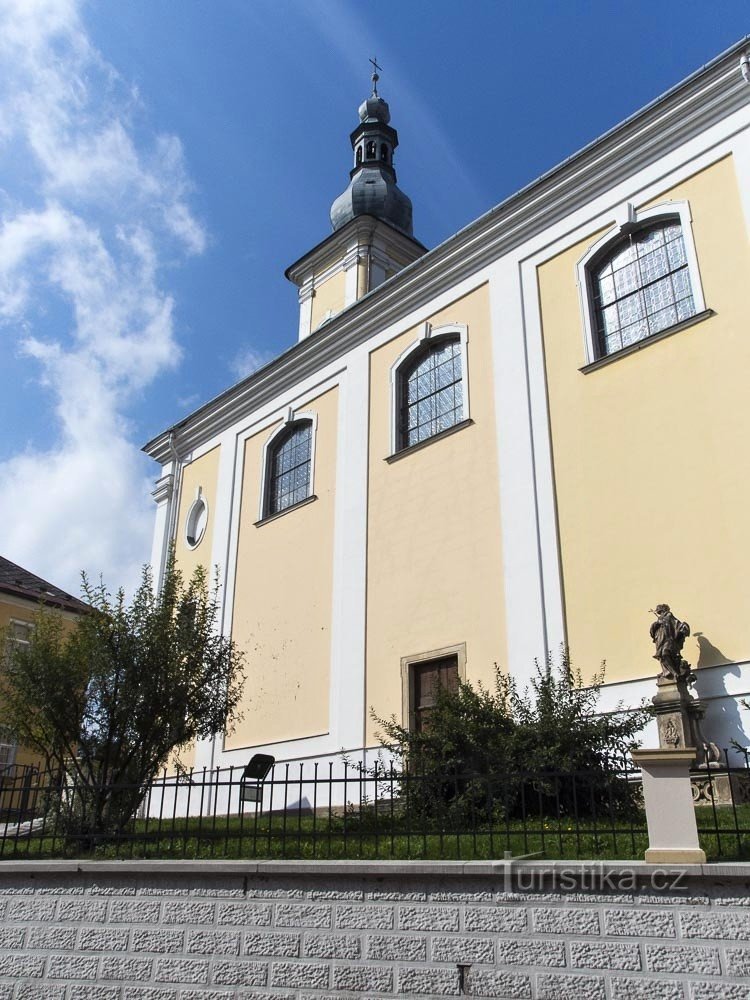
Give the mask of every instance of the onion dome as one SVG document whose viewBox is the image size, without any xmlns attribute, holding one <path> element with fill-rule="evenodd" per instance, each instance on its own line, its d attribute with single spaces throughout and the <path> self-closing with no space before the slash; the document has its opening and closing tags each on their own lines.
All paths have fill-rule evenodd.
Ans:
<svg viewBox="0 0 750 1000">
<path fill-rule="evenodd" d="M 361 122 L 381 122 L 387 125 L 390 121 L 390 115 L 389 106 L 387 102 L 375 92 L 361 104 L 358 111 Z"/>
<path fill-rule="evenodd" d="M 350 173 L 350 182 L 347 188 L 333 203 L 330 214 L 332 226 L 335 232 L 357 216 L 370 215 L 388 223 L 409 236 L 413 236 L 412 211 L 411 200 L 398 188 L 393 163 L 393 155 L 398 143 L 397 131 L 390 126 L 390 112 L 388 103 L 377 94 L 378 73 L 372 75 L 373 88 L 371 96 L 362 103 L 359 109 L 360 123 L 350 136 L 354 157 L 354 166 Z"/>
</svg>

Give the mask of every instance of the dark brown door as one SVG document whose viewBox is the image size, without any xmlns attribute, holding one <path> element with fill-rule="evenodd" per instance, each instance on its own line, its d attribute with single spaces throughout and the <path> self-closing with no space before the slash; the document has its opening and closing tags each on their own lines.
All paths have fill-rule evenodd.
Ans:
<svg viewBox="0 0 750 1000">
<path fill-rule="evenodd" d="M 429 716 L 435 705 L 439 688 L 445 688 L 450 691 L 458 690 L 458 672 L 457 657 L 453 655 L 447 657 L 413 664 L 411 668 L 412 674 L 412 723 L 416 731 L 422 731 L 429 723 Z"/>
</svg>

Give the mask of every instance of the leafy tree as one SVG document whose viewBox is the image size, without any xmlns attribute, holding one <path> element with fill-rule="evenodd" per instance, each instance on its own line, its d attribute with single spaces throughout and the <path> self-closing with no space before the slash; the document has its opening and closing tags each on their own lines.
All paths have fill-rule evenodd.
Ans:
<svg viewBox="0 0 750 1000">
<path fill-rule="evenodd" d="M 375 718 L 381 728 L 380 743 L 400 765 L 402 796 L 407 809 L 423 818 L 453 819 L 464 823 L 468 817 L 505 818 L 531 813 L 560 816 L 624 808 L 633 804 L 633 789 L 624 781 L 615 780 L 613 772 L 621 767 L 629 750 L 637 746 L 637 735 L 651 716 L 646 708 L 602 714 L 597 712 L 598 695 L 604 680 L 604 667 L 585 688 L 580 672 L 574 669 L 565 651 L 556 665 L 550 656 L 543 665 L 538 664 L 529 689 L 521 693 L 514 679 L 496 667 L 493 688 L 459 682 L 456 691 L 440 688 L 427 725 L 420 731 L 410 731 L 392 718 Z"/>
<path fill-rule="evenodd" d="M 66 790 L 60 798 L 63 822 L 70 833 L 93 842 L 102 835 L 121 832 L 141 802 L 146 787 L 172 755 L 195 740 L 224 731 L 236 720 L 244 682 L 243 655 L 218 629 L 218 582 L 209 589 L 206 571 L 199 567 L 187 583 L 171 556 L 162 589 L 156 594 L 148 566 L 130 605 L 121 590 L 113 597 L 103 584 L 91 586 L 84 575 L 82 593 L 91 610 L 72 626 L 49 608 L 38 612 L 28 646 L 9 646 L 5 667 L 0 674 L 0 699 L 4 721 L 19 742 L 39 752 Z"/>
</svg>

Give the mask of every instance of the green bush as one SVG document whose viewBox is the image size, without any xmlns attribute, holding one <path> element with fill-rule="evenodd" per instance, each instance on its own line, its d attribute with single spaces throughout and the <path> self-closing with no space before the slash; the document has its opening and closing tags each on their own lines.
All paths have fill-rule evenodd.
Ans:
<svg viewBox="0 0 750 1000">
<path fill-rule="evenodd" d="M 73 844 L 82 848 L 127 829 L 150 783 L 175 755 L 193 742 L 228 730 L 238 716 L 244 681 L 244 655 L 219 629 L 218 582 L 210 589 L 205 570 L 199 567 L 186 581 L 170 553 L 162 588 L 157 592 L 149 569 L 144 567 L 141 583 L 129 604 L 121 590 L 113 597 L 102 583 L 91 587 L 84 577 L 83 592 L 90 609 L 69 627 L 60 614 L 42 607 L 28 643 L 10 648 L 0 678 L 0 696 L 5 724 L 20 743 L 41 754 L 52 776 L 57 774 L 59 794 L 51 794 L 46 813 Z"/>
<path fill-rule="evenodd" d="M 632 809 L 637 789 L 615 772 L 629 765 L 628 752 L 637 745 L 637 735 L 651 715 L 646 708 L 602 714 L 597 713 L 598 695 L 604 679 L 604 667 L 585 688 L 582 677 L 564 652 L 556 665 L 550 656 L 543 665 L 538 664 L 530 688 L 521 693 L 514 679 L 496 667 L 493 688 L 459 682 L 457 690 L 440 689 L 426 727 L 418 732 L 405 728 L 394 719 L 375 718 L 381 728 L 380 743 L 394 758 L 399 771 L 400 805 L 407 815 L 422 822 L 436 822 L 442 827 L 477 825 L 526 817 L 611 815 Z"/>
</svg>

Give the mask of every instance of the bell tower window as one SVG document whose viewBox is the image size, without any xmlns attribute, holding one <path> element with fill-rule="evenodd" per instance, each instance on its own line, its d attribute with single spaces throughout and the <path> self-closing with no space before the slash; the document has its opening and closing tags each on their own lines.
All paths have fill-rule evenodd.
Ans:
<svg viewBox="0 0 750 1000">
<path fill-rule="evenodd" d="M 366 157 L 368 160 L 375 159 L 376 155 L 376 143 L 371 140 L 366 143 Z"/>
</svg>

